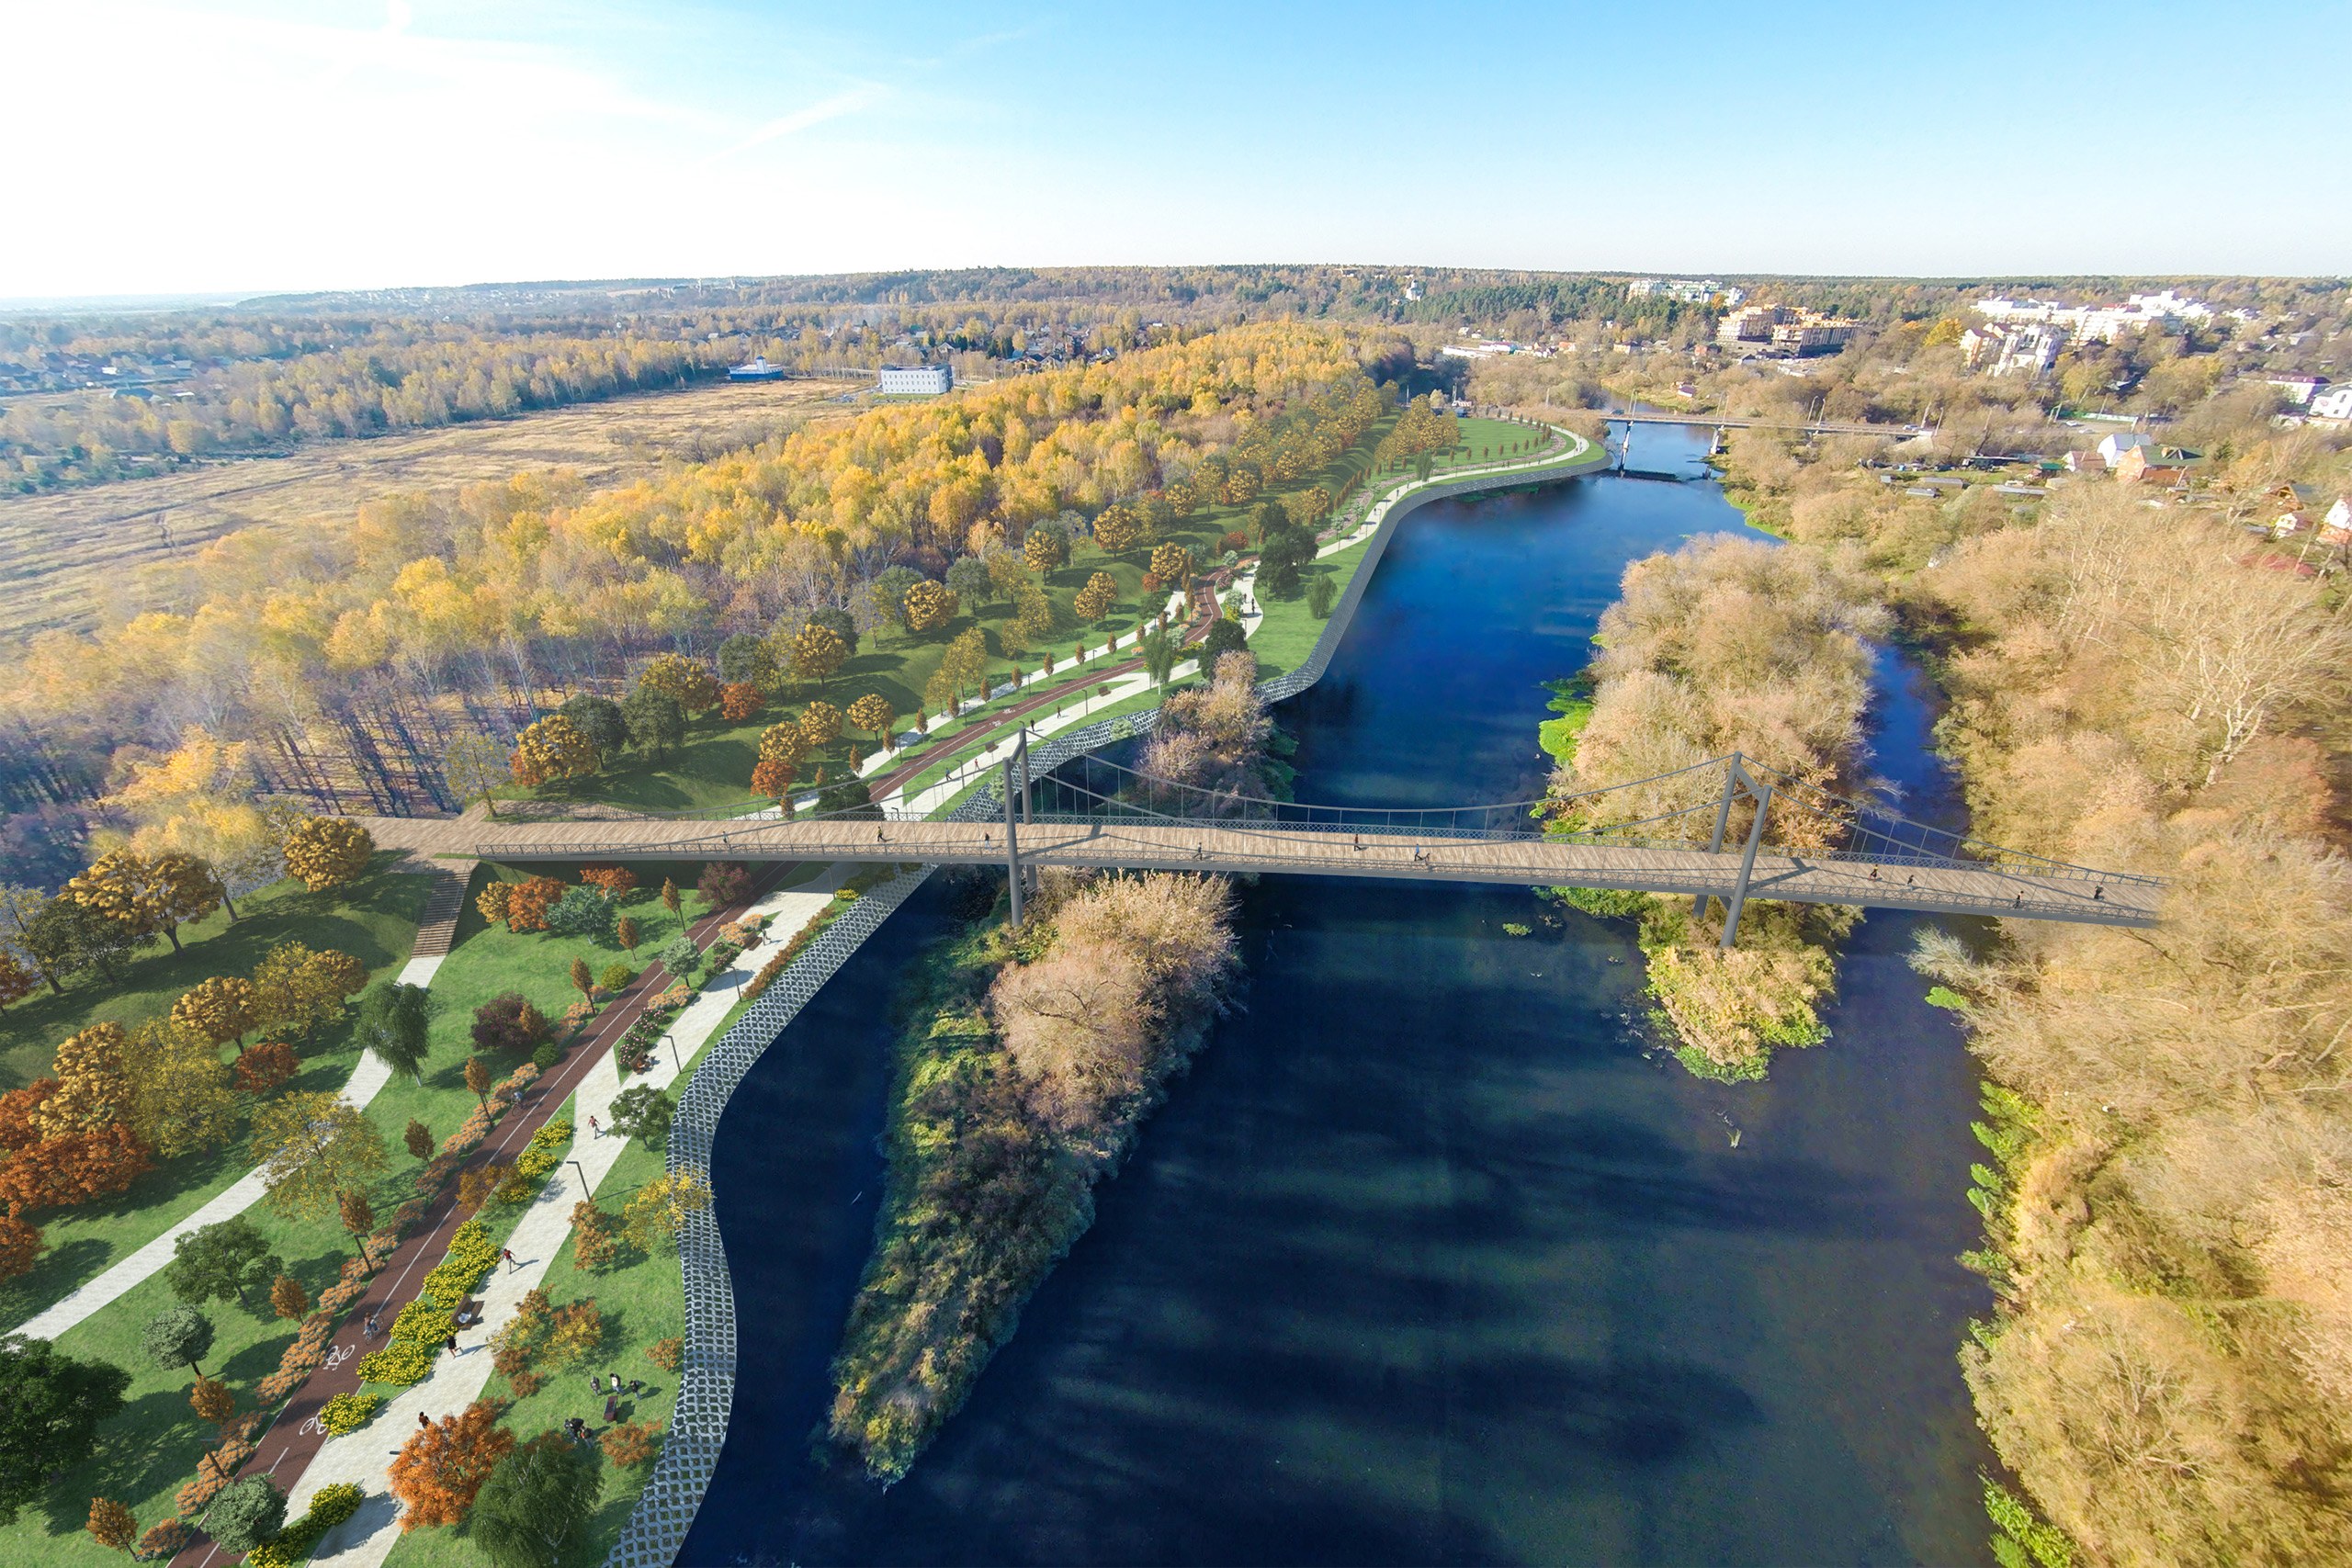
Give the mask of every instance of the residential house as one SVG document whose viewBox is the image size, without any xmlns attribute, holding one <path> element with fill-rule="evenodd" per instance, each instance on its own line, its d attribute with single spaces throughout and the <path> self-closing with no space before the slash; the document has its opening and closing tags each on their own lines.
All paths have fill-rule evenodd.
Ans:
<svg viewBox="0 0 2352 1568">
<path fill-rule="evenodd" d="M 2352 381 L 2330 386 L 2313 394 L 2307 406 L 2311 422 L 2336 426 L 2352 424 Z"/>
<path fill-rule="evenodd" d="M 2154 448 L 2156 444 L 2153 437 L 2138 432 L 2115 432 L 2103 436 L 2097 447 L 2098 456 L 2110 470 L 2118 468 L 2126 453 L 2138 448 Z"/>
<path fill-rule="evenodd" d="M 2176 448 L 2161 448 L 2149 444 L 2131 446 L 2113 466 L 2116 478 L 2126 484 L 2147 484 L 2176 487 L 2185 484 L 2188 470 L 2189 455 Z"/>
<path fill-rule="evenodd" d="M 2328 385 L 2328 378 L 2313 375 L 2278 375 L 2265 378 L 2267 384 L 2279 390 L 2290 402 L 2299 407 L 2307 406 L 2314 396 Z"/>
</svg>

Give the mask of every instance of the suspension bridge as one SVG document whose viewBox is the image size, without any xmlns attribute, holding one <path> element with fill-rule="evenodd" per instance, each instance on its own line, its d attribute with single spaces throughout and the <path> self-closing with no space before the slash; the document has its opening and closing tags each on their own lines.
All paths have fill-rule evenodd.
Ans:
<svg viewBox="0 0 2352 1568">
<path fill-rule="evenodd" d="M 2140 927 L 2154 924 L 2164 886 L 2158 878 L 2085 867 L 2011 850 L 1903 817 L 1883 801 L 1845 796 L 1735 753 L 1612 787 L 1541 800 L 1443 807 L 1389 807 L 1301 804 L 1157 778 L 1088 753 L 1032 776 L 1024 744 L 1004 761 L 999 776 L 946 819 L 910 818 L 873 807 L 831 816 L 604 815 L 496 826 L 475 819 L 379 819 L 379 844 L 510 863 L 647 860 L 848 861 L 1006 866 L 1014 890 L 1014 920 L 1028 871 L 1048 866 L 1355 876 L 1569 886 L 1692 897 L 1697 914 L 1722 900 L 1724 948 L 1733 945 L 1745 905 L 1761 899 Z"/>
</svg>

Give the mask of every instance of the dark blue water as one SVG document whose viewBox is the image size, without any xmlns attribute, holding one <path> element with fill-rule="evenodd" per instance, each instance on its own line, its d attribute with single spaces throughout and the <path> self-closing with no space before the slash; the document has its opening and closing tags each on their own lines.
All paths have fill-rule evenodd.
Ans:
<svg viewBox="0 0 2352 1568">
<path fill-rule="evenodd" d="M 1644 1052 L 1631 1028 L 1640 966 L 1625 924 L 1564 917 L 1517 890 L 1268 878 L 1243 898 L 1248 991 L 1100 1200 L 1098 1224 L 1038 1294 L 966 1409 L 901 1484 L 887 1492 L 808 1458 L 831 1391 L 824 1373 L 869 1239 L 892 975 L 946 920 L 944 894 L 928 890 L 855 958 L 739 1091 L 719 1136 L 716 1186 L 744 1325 L 734 1428 L 683 1562 L 1879 1563 L 1984 1560 L 1973 1469 L 1985 1459 L 1952 1358 L 1965 1317 L 1989 1303 L 1952 1257 L 1974 1240 L 1964 1192 L 1974 1082 L 1957 1036 L 1902 963 L 1913 922 L 1874 916 L 1850 942 L 1827 1046 L 1781 1056 L 1765 1086 L 1708 1086 Z M 1429 804 L 1524 797 L 1541 789 L 1542 679 L 1575 671 L 1626 560 L 1739 521 L 1711 488 L 1609 479 L 1421 512 L 1402 528 L 1328 678 L 1288 709 L 1303 800 Z M 1927 753 L 1927 694 L 1892 657 L 1882 661 L 1878 767 L 1928 817 L 1951 812 L 1950 786 Z"/>
</svg>

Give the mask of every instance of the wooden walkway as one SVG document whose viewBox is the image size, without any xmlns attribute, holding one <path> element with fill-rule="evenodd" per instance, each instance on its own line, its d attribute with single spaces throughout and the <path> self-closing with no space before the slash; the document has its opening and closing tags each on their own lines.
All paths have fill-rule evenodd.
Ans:
<svg viewBox="0 0 2352 1568">
<path fill-rule="evenodd" d="M 1534 840 L 1497 840 L 1135 822 L 1039 822 L 1019 826 L 1017 837 L 1023 864 L 1358 876 L 1568 886 L 1729 897 L 1739 883 L 1738 853 Z M 439 855 L 505 862 L 657 859 L 895 862 L 947 864 L 1003 864 L 1007 858 L 1002 824 L 838 819 L 813 821 L 622 818 L 510 824 L 472 818 L 367 819 L 379 845 Z M 2095 874 L 2040 874 L 1946 863 L 1868 862 L 1764 851 L 1757 856 L 1747 897 L 1955 914 L 1991 915 L 2140 927 L 2154 925 L 2163 886 L 2147 879 Z"/>
</svg>

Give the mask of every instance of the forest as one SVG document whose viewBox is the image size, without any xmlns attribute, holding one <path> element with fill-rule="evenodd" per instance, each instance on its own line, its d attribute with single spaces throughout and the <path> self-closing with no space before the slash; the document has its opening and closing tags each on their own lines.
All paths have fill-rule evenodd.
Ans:
<svg viewBox="0 0 2352 1568">
<path fill-rule="evenodd" d="M 2344 1416 L 2352 1357 L 2352 1112 L 2340 1042 L 2352 1019 L 2352 877 L 2344 860 L 2346 680 L 2352 626 L 2341 561 L 2274 520 L 2308 496 L 2352 492 L 2352 457 L 2329 432 L 2274 425 L 2269 405 L 2218 382 L 2175 422 L 2206 447 L 2192 491 L 2151 499 L 2111 479 L 2079 477 L 2041 500 L 1999 495 L 1987 484 L 1921 498 L 1879 481 L 1883 442 L 1749 431 L 1730 444 L 1724 483 L 1757 523 L 1871 580 L 1951 699 L 1938 739 L 1960 769 L 1976 833 L 2079 863 L 2130 867 L 2172 879 L 2163 924 L 2151 933 L 2024 923 L 1991 934 L 1924 940 L 1914 962 L 1965 1029 L 1986 1076 L 1971 1201 L 1984 1217 L 1985 1243 L 1963 1260 L 1990 1281 L 1997 1304 L 1960 1349 L 1980 1420 L 2010 1476 L 1989 1492 L 2005 1564 L 2337 1562 L 2352 1551 L 2343 1497 L 2352 1431 Z M 1820 396 L 1878 397 L 1887 359 L 1848 355 L 1807 378 L 1721 385 L 1717 395 L 1769 406 Z M 1978 403 L 1990 441 L 2037 440 L 2039 414 Z"/>
<path fill-rule="evenodd" d="M 725 637 L 836 610 L 866 633 L 883 623 L 876 581 L 945 581 L 958 559 L 1023 543 L 1034 526 L 1146 528 L 1203 502 L 1238 502 L 1310 470 L 1354 440 L 1377 400 L 1368 372 L 1394 364 L 1394 340 L 1347 329 L 1278 324 L 1229 330 L 1080 367 L 1001 380 L 944 402 L 884 407 L 594 496 L 560 474 L 534 474 L 364 505 L 356 519 L 300 533 L 232 533 L 207 547 L 197 562 L 193 604 L 93 634 L 51 633 L 12 666 L 0 699 L 0 802 L 17 814 L 84 804 L 135 762 L 168 751 L 190 727 L 243 744 L 259 787 L 325 805 L 390 811 L 452 805 L 439 761 L 459 734 L 511 735 L 572 695 L 623 692 L 634 666 L 661 652 L 712 653 Z"/>
</svg>

